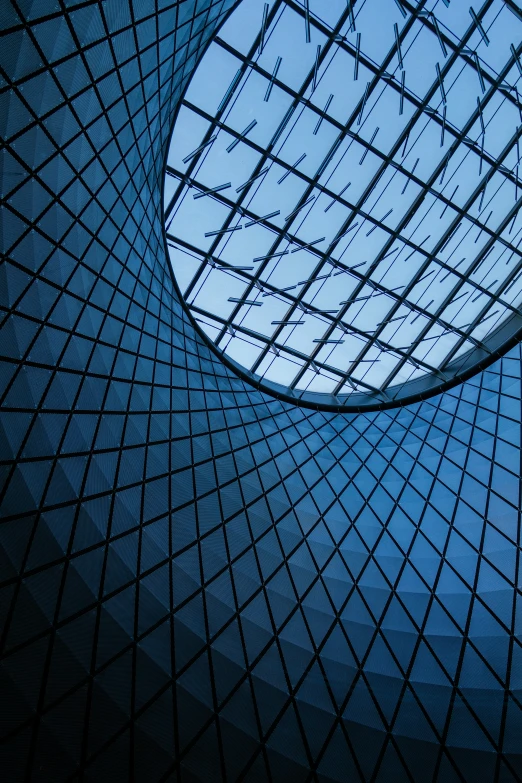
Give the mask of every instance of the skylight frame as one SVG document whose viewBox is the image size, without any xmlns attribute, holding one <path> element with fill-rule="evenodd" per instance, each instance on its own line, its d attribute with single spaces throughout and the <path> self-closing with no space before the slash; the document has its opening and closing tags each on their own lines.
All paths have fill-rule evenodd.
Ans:
<svg viewBox="0 0 522 783">
<path fill-rule="evenodd" d="M 392 160 L 404 141 L 397 139 L 389 154 L 385 154 L 356 134 L 357 122 L 363 101 L 359 101 L 344 130 L 345 136 L 357 136 L 357 142 L 382 160 L 381 171 L 368 186 L 357 206 L 318 184 L 319 176 L 308 177 L 301 172 L 294 170 L 297 176 L 306 181 L 307 185 L 300 203 L 304 203 L 314 190 L 328 194 L 332 198 L 350 208 L 352 213 L 346 224 L 345 229 L 361 215 L 375 227 L 382 226 L 381 219 L 376 219 L 367 214 L 361 208 L 385 170 L 391 166 L 404 174 L 422 189 L 394 231 L 386 228 L 389 238 L 380 252 L 369 264 L 362 275 L 355 269 L 351 273 L 358 281 L 354 294 L 354 299 L 367 283 L 372 273 L 388 253 L 399 236 L 402 242 L 424 257 L 424 262 L 401 293 L 391 292 L 373 280 L 372 287 L 384 294 L 391 295 L 395 302 L 386 319 L 389 323 L 406 303 L 411 312 L 427 317 L 429 321 L 422 330 L 422 334 L 427 335 L 435 323 L 445 325 L 441 315 L 448 304 L 458 293 L 461 287 L 470 282 L 469 277 L 480 265 L 496 242 L 500 242 L 520 259 L 503 282 L 500 290 L 494 293 L 473 283 L 475 289 L 487 295 L 487 302 L 481 313 L 467 330 L 460 330 L 448 323 L 449 331 L 458 333 L 458 340 L 442 369 L 435 367 L 412 355 L 423 345 L 422 340 L 415 340 L 407 351 L 388 344 L 379 336 L 384 329 L 378 327 L 373 335 L 365 334 L 366 344 L 356 360 L 345 373 L 317 358 L 323 346 L 320 342 L 308 357 L 290 350 L 277 339 L 285 327 L 281 326 L 272 336 L 255 334 L 255 338 L 266 344 L 262 354 L 245 374 L 255 378 L 255 372 L 269 351 L 284 351 L 297 357 L 304 362 L 302 367 L 288 391 L 291 396 L 307 396 L 295 388 L 300 379 L 310 367 L 332 373 L 339 378 L 332 395 L 338 402 L 343 403 L 338 397 L 340 390 L 349 383 L 354 370 L 365 361 L 364 357 L 375 347 L 382 347 L 399 357 L 399 364 L 380 386 L 376 387 L 364 382 L 364 377 L 355 381 L 356 389 L 363 390 L 371 398 L 378 398 L 386 403 L 391 403 L 402 394 L 404 384 L 391 385 L 401 367 L 413 362 L 414 366 L 423 367 L 427 375 L 431 376 L 429 385 L 433 385 L 433 378 L 441 385 L 452 381 L 451 372 L 448 376 L 443 370 L 451 363 L 451 356 L 455 355 L 470 338 L 475 327 L 492 309 L 494 303 L 499 302 L 511 312 L 518 325 L 519 309 L 501 299 L 500 291 L 507 291 L 518 277 L 522 269 L 522 251 L 512 247 L 508 242 L 500 238 L 501 234 L 511 222 L 513 215 L 518 213 L 518 207 L 513 207 L 494 231 L 469 215 L 468 210 L 484 189 L 482 180 L 468 200 L 465 208 L 459 208 L 442 194 L 433 189 L 433 184 L 438 179 L 443 167 L 441 162 L 429 181 L 425 182 Z M 457 287 L 452 288 L 450 295 L 438 309 L 436 314 L 432 314 L 424 307 L 414 305 L 406 298 L 408 294 L 427 271 L 438 251 L 434 249 L 429 254 L 415 243 L 400 235 L 401 226 L 406 226 L 417 211 L 419 203 L 430 193 L 436 196 L 437 201 L 451 207 L 457 212 L 457 216 L 440 239 L 436 247 L 442 248 L 447 244 L 460 220 L 466 219 L 477 226 L 488 238 L 484 247 L 464 275 L 456 274 L 460 281 Z M 401 135 L 407 139 L 419 117 L 425 114 L 431 100 L 440 88 L 440 81 L 458 59 L 462 57 L 480 76 L 480 80 L 488 85 L 485 95 L 480 107 L 469 117 L 467 123 L 460 131 L 447 122 L 441 113 L 429 113 L 429 119 L 439 124 L 444 131 L 454 138 L 454 153 L 478 119 L 480 112 L 503 83 L 505 77 L 516 63 L 516 59 L 522 51 L 522 45 L 513 51 L 503 70 L 496 80 L 491 75 L 486 68 L 480 68 L 479 60 L 472 55 L 465 46 L 475 30 L 475 25 L 471 24 L 462 38 L 459 47 L 442 29 L 439 21 L 438 32 L 449 52 L 446 61 L 423 100 L 403 90 L 401 82 L 386 77 L 386 81 L 400 95 L 404 93 L 404 98 L 416 108 Z M 329 28 L 310 12 L 310 25 L 328 36 L 327 41 L 316 59 L 315 66 L 305 79 L 300 89 L 296 91 L 277 79 L 277 69 L 275 74 L 266 72 L 252 60 L 260 44 L 260 34 L 256 37 L 247 56 L 242 54 L 217 36 L 215 40 L 235 56 L 240 64 L 241 77 L 237 79 L 236 86 L 241 83 L 244 74 L 250 69 L 260 72 L 272 83 L 289 94 L 295 106 L 306 104 L 319 118 L 319 123 L 323 120 L 335 125 L 342 134 L 343 129 L 323 110 L 309 102 L 304 96 L 332 45 L 341 46 L 353 54 L 354 48 L 347 39 L 335 40 L 351 15 L 348 6 L 333 29 Z M 255 148 L 255 143 L 244 135 L 233 130 L 222 121 L 221 116 L 226 109 L 227 102 L 213 118 L 185 100 L 183 104 L 205 117 L 210 123 L 203 143 L 201 152 L 195 155 L 188 170 L 185 174 L 167 166 L 167 174 L 180 178 L 179 187 L 165 210 L 167 226 L 179 193 L 188 180 L 197 185 L 197 181 L 191 180 L 190 173 L 196 167 L 198 158 L 208 147 L 208 140 L 220 129 L 224 129 L 237 140 Z M 230 210 L 223 225 L 224 229 L 230 228 L 230 223 L 240 213 L 271 228 L 277 238 L 272 245 L 273 252 L 277 252 L 285 237 L 289 232 L 279 228 L 246 209 L 236 207 L 236 211 Z M 396 53 L 392 47 L 380 67 L 365 56 L 363 50 L 359 51 L 359 61 L 373 73 L 373 79 L 366 93 L 367 97 L 372 94 L 373 89 L 380 84 L 386 69 Z M 412 26 L 418 20 L 437 36 L 437 31 L 431 17 L 418 16 L 422 7 L 413 8 L 409 3 L 402 3 L 410 14 L 396 39 L 399 46 L 407 35 Z M 502 162 L 518 142 L 522 131 L 522 122 L 517 133 L 511 139 L 501 155 L 496 159 L 489 155 L 486 150 L 474 149 L 475 154 L 482 157 L 489 168 L 488 179 L 502 166 Z M 287 5 L 305 19 L 306 13 L 305 8 L 291 0 L 276 0 L 266 17 L 265 36 L 281 7 Z M 295 310 L 301 306 L 313 312 L 313 305 L 302 297 L 309 287 L 303 286 L 296 297 L 282 292 L 291 309 L 286 319 L 296 318 Z M 273 154 L 274 144 L 269 150 L 256 150 L 262 154 L 253 173 L 254 177 L 270 161 L 275 161 L 287 171 L 292 171 L 293 167 L 284 162 L 279 156 Z M 241 327 L 234 320 L 241 304 L 232 309 L 230 317 L 224 320 L 217 344 L 232 330 L 242 331 Z M 328 340 L 342 324 L 342 311 L 340 310 L 335 319 L 326 313 L 323 317 L 329 325 L 321 337 Z M 317 258 L 316 275 L 323 275 L 327 254 L 314 248 L 309 248 Z M 223 264 L 223 260 L 213 257 L 212 247 L 218 248 L 220 236 L 212 244 L 201 267 L 202 270 L 207 262 Z M 233 272 L 244 276 L 249 282 L 249 288 L 245 290 L 244 298 L 248 299 L 252 290 L 256 284 L 255 279 L 259 278 L 258 270 L 254 270 L 256 278 L 252 278 L 241 271 Z M 500 349 L 495 345 L 493 352 L 484 341 L 474 341 L 479 353 L 491 356 Z M 477 13 L 477 18 L 481 20 L 496 0 L 488 0 Z M 455 273 L 454 267 L 437 258 L 440 269 L 446 269 L 448 273 Z M 501 171 L 505 179 L 515 183 L 515 177 L 513 173 L 505 169 Z M 226 194 L 217 192 L 211 196 L 226 203 Z M 185 244 L 167 231 L 167 238 L 181 245 Z M 337 261 L 337 268 L 348 274 L 348 267 Z M 505 96 L 512 104 L 517 105 L 514 96 L 509 92 Z M 294 245 L 305 244 L 298 238 L 291 234 Z M 467 353 L 461 363 L 464 370 L 469 363 Z M 348 328 L 356 334 L 358 330 L 345 323 L 343 328 Z M 192 305 L 193 312 L 202 314 L 201 308 Z M 189 247 L 192 251 L 204 255 L 198 247 Z M 210 317 L 220 321 L 215 314 L 205 313 Z M 451 158 L 449 150 L 442 160 Z M 269 288 L 266 281 L 262 281 L 264 289 Z M 242 193 L 238 201 L 239 207 L 243 195 Z M 350 397 L 345 403 L 350 405 Z M 206 187 L 199 183 L 198 187 Z M 195 275 L 193 282 L 198 279 Z"/>
</svg>

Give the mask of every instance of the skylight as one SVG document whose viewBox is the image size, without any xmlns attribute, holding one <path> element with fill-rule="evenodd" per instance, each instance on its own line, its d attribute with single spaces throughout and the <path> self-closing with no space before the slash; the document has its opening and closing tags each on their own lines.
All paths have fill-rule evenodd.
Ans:
<svg viewBox="0 0 522 783">
<path fill-rule="evenodd" d="M 312 392 L 326 394 L 345 405 L 361 396 L 393 403 L 413 381 L 447 382 L 491 352 L 495 334 L 505 342 L 521 325 L 519 308 L 522 298 L 522 217 L 518 215 L 522 194 L 520 170 L 522 15 L 513 3 L 497 0 L 474 6 L 455 0 L 416 4 L 394 0 L 328 0 L 277 0 L 269 4 L 256 0 L 242 0 L 208 48 L 187 89 L 174 128 L 167 162 L 164 194 L 167 240 L 173 271 L 190 312 L 217 347 L 261 382 L 280 385 L 296 396 Z"/>
</svg>

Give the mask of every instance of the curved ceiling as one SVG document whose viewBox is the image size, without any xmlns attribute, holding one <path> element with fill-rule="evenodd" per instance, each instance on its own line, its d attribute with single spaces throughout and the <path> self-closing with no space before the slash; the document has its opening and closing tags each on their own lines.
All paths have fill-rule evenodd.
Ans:
<svg viewBox="0 0 522 783">
<path fill-rule="evenodd" d="M 521 345 L 471 379 L 427 401 L 387 411 L 343 414 L 305 410 L 252 387 L 209 348 L 180 299 L 165 250 L 162 211 L 163 168 L 176 109 L 194 64 L 227 8 L 221 3 L 135 1 L 44 3 L 15 1 L 2 7 L 1 85 L 2 183 L 0 294 L 1 399 L 0 576 L 1 770 L 6 780 L 47 782 L 123 780 L 150 781 L 367 783 L 519 781 L 522 777 L 520 526 Z"/>
</svg>

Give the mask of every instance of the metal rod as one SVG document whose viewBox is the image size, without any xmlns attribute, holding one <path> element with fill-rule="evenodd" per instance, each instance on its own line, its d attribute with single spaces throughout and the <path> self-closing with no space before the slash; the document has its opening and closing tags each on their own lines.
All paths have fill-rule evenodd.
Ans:
<svg viewBox="0 0 522 783">
<path fill-rule="evenodd" d="M 215 134 L 208 140 L 202 144 L 187 156 L 183 159 L 183 163 L 186 164 L 200 152 L 205 148 L 211 144 L 216 138 Z"/>
<path fill-rule="evenodd" d="M 231 231 L 239 231 L 244 227 L 242 226 L 235 226 L 232 228 L 220 228 L 219 231 L 209 231 L 204 235 L 207 237 L 216 237 L 220 235 L 218 234 L 227 234 Z"/>
<path fill-rule="evenodd" d="M 315 196 L 311 196 L 300 206 L 298 207 L 294 210 L 285 218 L 285 222 L 289 221 L 292 218 L 300 211 L 312 201 L 315 199 Z"/>
<path fill-rule="evenodd" d="M 343 139 L 342 135 L 340 135 L 320 165 L 315 175 L 314 179 L 318 179 L 322 174 L 332 159 L 340 145 Z"/>
<path fill-rule="evenodd" d="M 324 241 L 325 237 L 322 237 L 306 244 L 302 246 L 300 246 L 296 248 L 291 251 L 292 254 L 304 249 L 306 249 L 315 245 L 323 241 Z M 318 279 L 320 278 L 315 278 Z"/>
<path fill-rule="evenodd" d="M 479 119 L 481 127 L 482 134 L 484 135 L 485 133 L 485 128 L 483 116 L 482 111 L 482 106 L 479 98 L 477 95 L 477 106 L 479 114 Z"/>
<path fill-rule="evenodd" d="M 247 135 L 257 124 L 257 120 L 254 119 L 243 131 L 238 138 L 234 139 L 230 145 L 226 149 L 227 153 L 230 153 Z"/>
<path fill-rule="evenodd" d="M 323 110 L 323 112 L 320 116 L 316 125 L 313 132 L 313 135 L 317 135 L 323 120 L 323 116 L 326 115 L 327 112 L 332 100 L 333 100 L 334 95 L 332 94 L 331 93 L 327 101 Z"/>
<path fill-rule="evenodd" d="M 358 116 L 357 125 L 360 125 L 361 123 L 364 110 L 367 100 L 368 97 L 371 84 L 372 83 L 368 82 L 367 83 L 364 94 L 361 107 L 360 112 Z"/>
<path fill-rule="evenodd" d="M 398 27 L 397 23 L 394 23 L 394 29 L 395 39 L 397 51 L 399 66 L 400 69 L 403 70 L 403 62 L 401 50 L 401 46 L 399 34 Z"/>
<path fill-rule="evenodd" d="M 361 34 L 357 32 L 356 41 L 356 48 L 354 64 L 354 81 L 358 80 L 359 63 L 360 53 L 360 48 Z"/>
<path fill-rule="evenodd" d="M 312 90 L 313 92 L 316 88 L 318 71 L 320 54 L 321 50 L 321 45 L 318 45 L 316 51 L 316 56 L 313 77 L 313 83 Z"/>
<path fill-rule="evenodd" d="M 443 245 L 441 245 L 439 252 L 442 252 L 444 249 L 455 235 L 462 225 L 461 221 L 452 231 L 445 241 Z M 441 217 L 442 219 L 442 215 L 441 213 Z"/>
<path fill-rule="evenodd" d="M 359 165 L 362 165 L 369 150 L 379 130 L 379 126 L 378 128 L 377 126 L 369 142 L 369 147 L 366 148 L 359 162 Z"/>
<path fill-rule="evenodd" d="M 348 182 L 348 183 L 340 192 L 338 196 L 340 198 L 351 184 L 351 182 Z M 334 198 L 325 209 L 324 212 L 327 212 L 331 207 L 337 200 L 337 198 Z"/>
<path fill-rule="evenodd" d="M 261 55 L 263 50 L 267 19 L 268 15 L 269 8 L 269 4 L 265 2 L 263 13 L 261 29 L 259 47 L 259 55 Z"/>
<path fill-rule="evenodd" d="M 263 303 L 252 300 L 244 299 L 233 297 L 229 297 L 228 300 L 230 302 L 252 306 L 262 306 Z"/>
<path fill-rule="evenodd" d="M 449 200 L 450 203 L 453 199 L 459 187 L 459 185 L 457 184 Z M 447 209 L 448 209 L 449 203 L 447 203 L 444 207 L 439 219 L 442 219 Z"/>
<path fill-rule="evenodd" d="M 215 236 L 243 229 L 241 225 L 237 225 L 239 226 L 227 228 L 205 233 L 205 237 Z"/>
<path fill-rule="evenodd" d="M 476 68 L 482 93 L 483 95 L 486 90 L 483 75 L 481 70 L 479 57 L 477 52 L 473 50 L 474 61 L 475 59 Z"/>
<path fill-rule="evenodd" d="M 269 147 L 273 147 L 276 143 L 280 136 L 284 130 L 290 119 L 295 110 L 296 106 L 292 105 L 288 110 L 275 133 L 270 142 Z"/>
<path fill-rule="evenodd" d="M 267 260 L 269 260 L 273 258 L 283 256 L 289 254 L 290 250 L 284 250 L 286 251 L 281 251 L 255 258 L 254 257 L 253 262 L 257 262 Z"/>
<path fill-rule="evenodd" d="M 241 69 L 238 70 L 231 83 L 222 100 L 217 109 L 217 114 L 220 114 L 226 106 L 237 86 L 241 78 L 242 74 Z"/>
<path fill-rule="evenodd" d="M 387 319 L 376 324 L 376 326 L 380 326 L 397 321 L 397 320 L 401 320 L 405 318 L 410 314 L 408 313 L 394 317 L 390 319 Z"/>
<path fill-rule="evenodd" d="M 264 102 L 268 102 L 272 89 L 275 78 L 276 79 L 278 71 L 282 61 L 282 57 L 278 55 L 276 62 L 273 72 L 270 78 L 264 98 Z"/>
<path fill-rule="evenodd" d="M 443 54 L 444 58 L 447 58 L 447 54 L 448 55 L 446 46 L 441 34 L 437 19 L 433 13 L 431 13 L 431 17 L 441 49 Z"/>
<path fill-rule="evenodd" d="M 347 8 L 349 20 L 350 24 L 349 31 L 354 31 L 356 30 L 355 23 L 355 19 L 353 11 L 353 6 L 351 0 L 348 0 L 347 4 Z"/>
<path fill-rule="evenodd" d="M 405 192 L 407 188 L 410 181 L 410 178 L 408 177 L 406 182 L 401 192 L 402 196 Z M 420 158 L 417 158 L 411 172 L 412 175 L 414 173 L 418 163 L 419 163 Z"/>
<path fill-rule="evenodd" d="M 254 269 L 254 267 L 252 266 L 248 266 L 244 265 L 240 266 L 228 265 L 221 265 L 223 266 L 216 265 L 216 268 L 220 270 L 227 271 L 250 271 Z"/>
<path fill-rule="evenodd" d="M 269 167 L 267 166 L 266 166 L 257 174 L 252 177 L 244 183 L 237 188 L 236 189 L 236 193 L 238 193 L 242 190 L 248 187 L 250 184 L 263 175 L 268 172 Z"/>
<path fill-rule="evenodd" d="M 490 41 L 484 29 L 480 20 L 477 16 L 473 8 L 469 7 L 469 12 L 482 38 L 482 39 L 486 46 L 489 46 Z"/>
<path fill-rule="evenodd" d="M 404 158 L 404 157 L 406 153 L 406 149 L 409 139 L 410 131 L 408 131 L 405 139 L 401 157 Z"/>
<path fill-rule="evenodd" d="M 315 277 L 310 278 L 306 280 L 300 281 L 299 281 L 297 285 L 302 285 L 311 283 L 315 282 L 319 280 L 325 279 L 330 277 L 332 273 L 330 271 L 329 273 Z"/>
<path fill-rule="evenodd" d="M 520 76 L 522 77 L 522 65 L 513 43 L 510 46 L 510 48 L 511 52 L 516 64 L 519 71 Z"/>
<path fill-rule="evenodd" d="M 446 95 L 444 87 L 443 80 L 439 64 L 440 63 L 436 63 L 436 70 L 439 83 L 440 90 L 443 103 L 446 104 L 447 102 Z"/>
<path fill-rule="evenodd" d="M 193 199 L 198 199 L 211 194 L 227 189 L 231 187 L 231 183 L 229 182 L 224 184 L 217 186 L 207 191 L 202 192 L 194 194 Z"/>
<path fill-rule="evenodd" d="M 338 236 L 335 241 L 336 241 L 347 235 L 349 233 L 355 228 L 356 228 L 359 223 L 357 221 L 349 227 L 346 231 Z"/>
<path fill-rule="evenodd" d="M 407 13 L 400 0 L 394 0 L 396 5 L 403 17 L 404 18 L 406 18 Z"/>
<path fill-rule="evenodd" d="M 401 75 L 401 88 L 400 92 L 399 111 L 399 115 L 403 114 L 404 105 L 405 85 L 405 77 L 406 73 L 405 70 L 402 70 Z M 405 145 L 406 146 L 407 139 L 406 138 Z"/>
<path fill-rule="evenodd" d="M 439 185 L 442 184 L 444 179 L 449 162 L 449 156 L 446 160 L 444 167 L 442 171 L 441 176 L 439 181 Z"/>
<path fill-rule="evenodd" d="M 249 221 L 245 224 L 245 228 L 246 228 L 259 223 L 264 220 L 267 220 L 280 214 L 280 210 L 277 210 L 273 212 L 261 217 Z"/>
<path fill-rule="evenodd" d="M 391 208 L 383 217 L 379 222 L 379 223 L 374 224 L 371 229 L 367 232 L 366 236 L 368 236 L 378 227 L 380 227 L 380 223 L 382 223 L 386 217 L 387 217 L 393 212 L 393 208 Z"/>
</svg>

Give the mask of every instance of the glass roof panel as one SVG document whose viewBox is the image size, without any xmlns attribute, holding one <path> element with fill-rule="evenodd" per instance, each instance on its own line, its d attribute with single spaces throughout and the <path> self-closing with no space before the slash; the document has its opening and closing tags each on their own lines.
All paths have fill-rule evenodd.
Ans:
<svg viewBox="0 0 522 783">
<path fill-rule="evenodd" d="M 231 358 L 262 379 L 288 387 L 296 395 L 312 392 L 334 395 L 340 404 L 358 392 L 391 402 L 408 381 L 436 374 L 437 382 L 447 381 L 487 353 L 498 328 L 508 322 L 518 329 L 522 291 L 522 226 L 518 214 L 522 193 L 519 169 L 522 110 L 519 104 L 522 70 L 521 53 L 511 45 L 522 24 L 500 0 L 469 10 L 453 0 L 419 6 L 387 0 L 360 0 L 356 3 L 283 0 L 242 0 L 208 48 L 188 86 L 174 129 L 167 160 L 164 196 L 166 233 L 173 270 L 188 306 L 206 334 Z"/>
</svg>

